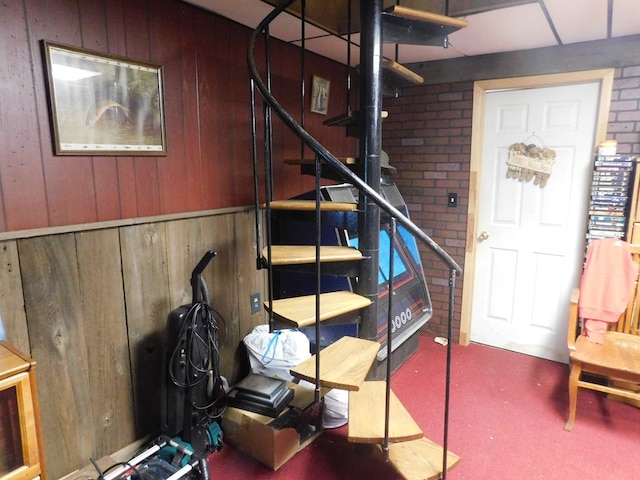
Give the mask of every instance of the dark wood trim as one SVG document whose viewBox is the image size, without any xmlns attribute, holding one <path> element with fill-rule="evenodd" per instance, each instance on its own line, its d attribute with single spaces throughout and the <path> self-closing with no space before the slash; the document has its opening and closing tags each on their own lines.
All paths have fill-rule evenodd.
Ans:
<svg viewBox="0 0 640 480">
<path fill-rule="evenodd" d="M 517 51 L 410 64 L 406 66 L 416 73 L 424 77 L 426 84 L 448 83 L 558 73 L 640 65 L 640 35 L 633 36 L 619 37 L 612 39 Z"/>
</svg>

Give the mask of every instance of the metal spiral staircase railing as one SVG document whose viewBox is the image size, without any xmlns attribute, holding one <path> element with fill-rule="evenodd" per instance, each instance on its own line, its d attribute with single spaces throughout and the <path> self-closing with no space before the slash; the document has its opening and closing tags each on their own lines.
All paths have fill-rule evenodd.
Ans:
<svg viewBox="0 0 640 480">
<path fill-rule="evenodd" d="M 377 316 L 378 235 L 381 214 L 390 219 L 390 234 L 392 246 L 398 223 L 435 254 L 449 269 L 448 339 L 452 337 L 456 276 L 462 273 L 460 266 L 433 240 L 380 194 L 380 154 L 382 87 L 381 69 L 383 64 L 381 55 L 383 16 L 389 18 L 387 27 L 394 41 L 401 44 L 403 33 L 416 30 L 415 25 L 405 29 L 397 15 L 406 16 L 407 11 L 382 8 L 382 0 L 365 1 L 360 7 L 361 42 L 360 75 L 360 150 L 365 163 L 363 179 L 357 175 L 304 129 L 304 51 L 305 0 L 301 3 L 299 11 L 302 26 L 301 125 L 283 107 L 272 94 L 269 42 L 269 24 L 298 0 L 284 0 L 260 23 L 251 36 L 248 51 L 252 122 L 254 182 L 258 254 L 257 267 L 268 269 L 268 298 L 265 303 L 272 329 L 278 315 L 274 298 L 273 275 L 280 249 L 272 244 L 270 218 L 275 208 L 313 209 L 315 213 L 315 246 L 303 249 L 298 246 L 296 262 L 315 265 L 316 292 L 310 310 L 313 314 L 316 334 L 316 353 L 308 363 L 292 370 L 292 375 L 315 381 L 315 403 L 321 402 L 321 386 L 350 389 L 355 394 L 361 387 L 370 365 L 360 366 L 359 377 L 353 384 L 323 380 L 323 361 L 337 350 L 347 351 L 352 362 L 373 362 L 379 344 L 367 340 L 366 327 L 363 342 L 333 348 L 338 342 L 320 351 L 320 331 L 322 318 L 333 314 L 325 312 L 329 300 L 321 290 L 321 280 L 327 249 L 321 245 L 322 213 L 326 206 L 320 195 L 322 169 L 329 167 L 344 181 L 354 186 L 360 192 L 357 206 L 361 256 L 358 260 L 358 294 L 352 297 L 363 321 Z M 307 148 L 314 152 L 315 200 L 304 202 L 273 201 L 273 160 L 272 125 L 274 113 L 301 140 L 301 153 Z M 390 271 L 386 377 L 384 411 L 384 433 L 381 447 L 386 461 L 391 461 L 405 478 L 446 478 L 447 471 L 457 460 L 457 456 L 447 453 L 451 351 L 451 342 L 448 343 L 447 352 L 444 428 L 441 467 L 423 474 L 414 472 L 415 468 L 396 453 L 390 454 L 390 443 L 421 438 L 423 433 L 392 434 L 391 412 L 397 402 L 391 390 L 391 353 L 393 349 L 391 332 L 394 255 L 392 247 L 389 262 Z M 256 91 L 262 99 L 262 126 L 264 165 L 264 192 L 259 186 L 258 119 Z M 255 51 L 259 39 L 264 39 L 265 68 L 264 79 L 257 66 Z M 353 440 L 365 443 L 377 443 L 377 436 L 364 434 Z M 441 28 L 444 17 L 431 15 L 427 20 Z M 362 396 L 381 391 L 373 381 Z M 410 20 L 415 22 L 421 13 L 409 12 Z M 334 205 L 330 208 L 345 208 L 355 210 L 355 206 Z M 337 359 L 335 369 L 343 368 L 346 363 Z M 438 31 L 441 42 L 449 30 Z M 299 303 L 294 303 L 293 310 L 304 310 Z M 348 1 L 350 22 L 352 1 Z M 259 200 L 262 194 L 266 200 L 263 206 Z M 266 217 L 263 233 L 262 214 Z M 464 25 L 453 22 L 457 29 Z M 340 258 L 329 261 L 344 261 Z"/>
</svg>

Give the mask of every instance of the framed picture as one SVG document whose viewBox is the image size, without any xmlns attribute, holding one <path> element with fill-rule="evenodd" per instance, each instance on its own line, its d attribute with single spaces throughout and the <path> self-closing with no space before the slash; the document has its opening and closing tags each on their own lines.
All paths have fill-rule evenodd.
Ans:
<svg viewBox="0 0 640 480">
<path fill-rule="evenodd" d="M 163 107 L 163 91 L 162 70 L 160 66 L 43 41 L 43 47 L 46 65 L 49 99 L 55 155 L 166 155 L 165 121 Z"/>
<path fill-rule="evenodd" d="M 329 97 L 330 81 L 315 75 L 313 75 L 312 79 L 311 102 L 311 112 L 327 115 Z"/>
</svg>

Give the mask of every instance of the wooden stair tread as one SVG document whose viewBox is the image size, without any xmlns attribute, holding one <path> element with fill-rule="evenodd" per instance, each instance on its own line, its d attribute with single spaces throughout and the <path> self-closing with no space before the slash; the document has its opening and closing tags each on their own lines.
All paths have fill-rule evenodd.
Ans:
<svg viewBox="0 0 640 480">
<path fill-rule="evenodd" d="M 337 388 L 350 391 L 357 391 L 365 379 L 375 359 L 380 346 L 378 342 L 345 336 L 320 351 L 320 385 L 329 388 Z M 293 376 L 315 383 L 316 371 L 316 356 L 314 355 L 290 371 Z"/>
<path fill-rule="evenodd" d="M 273 245 L 271 248 L 271 265 L 294 265 L 314 263 L 316 258 L 316 247 L 312 245 Z M 321 262 L 357 261 L 362 259 L 362 253 L 358 250 L 352 247 L 340 246 L 320 246 L 320 258 Z M 268 247 L 263 248 L 263 257 L 268 260 Z"/>
<path fill-rule="evenodd" d="M 368 443 L 379 444 L 384 441 L 385 431 L 385 407 L 386 381 L 367 381 L 362 384 L 359 391 L 349 393 L 349 406 L 348 441 L 358 443 Z M 402 442 L 423 438 L 423 432 L 394 393 L 390 391 L 390 406 L 389 442 Z"/>
<path fill-rule="evenodd" d="M 383 27 L 383 43 L 431 46 L 444 46 L 446 37 L 458 30 L 467 26 L 467 21 L 403 6 L 395 5 L 382 11 Z"/>
<path fill-rule="evenodd" d="M 333 126 L 352 126 L 357 125 L 360 121 L 360 112 L 352 110 L 334 117 L 329 118 L 323 122 L 324 125 Z M 382 109 L 381 114 L 381 118 L 384 119 L 388 117 L 388 111 Z"/>
<path fill-rule="evenodd" d="M 288 165 L 311 165 L 315 164 L 315 158 L 297 158 L 295 159 L 284 159 L 284 163 Z M 347 165 L 355 164 L 357 160 L 355 157 L 336 157 L 340 162 Z"/>
<path fill-rule="evenodd" d="M 316 294 L 277 300 L 273 300 L 273 313 L 283 322 L 288 323 L 297 328 L 307 327 L 316 323 Z M 325 321 L 338 316 L 344 314 L 363 308 L 368 307 L 372 302 L 367 298 L 351 292 L 345 291 L 324 293 L 320 295 L 320 313 L 319 317 L 320 321 Z M 267 301 L 264 305 L 268 311 L 270 310 Z"/>
<path fill-rule="evenodd" d="M 392 60 L 386 59 L 382 59 L 382 65 L 385 70 L 390 73 L 404 81 L 414 85 L 420 85 L 424 83 L 424 78 L 399 63 Z"/>
<path fill-rule="evenodd" d="M 385 10 L 385 13 L 436 25 L 444 27 L 452 27 L 459 29 L 466 27 L 469 23 L 465 20 L 464 20 L 413 8 L 399 5 L 395 5 Z"/>
<path fill-rule="evenodd" d="M 271 209 L 276 210 L 305 211 L 314 211 L 316 207 L 316 200 L 308 200 L 291 199 L 287 200 L 281 200 L 270 202 Z M 320 209 L 323 211 L 340 211 L 351 212 L 357 210 L 357 204 L 355 203 L 324 201 L 320 201 Z"/>
<path fill-rule="evenodd" d="M 425 437 L 419 439 L 407 442 L 395 443 L 389 445 L 389 461 L 404 479 L 409 480 L 434 480 L 441 477 L 443 464 L 443 447 Z M 453 468 L 460 460 L 459 456 L 447 450 L 447 470 Z"/>
</svg>

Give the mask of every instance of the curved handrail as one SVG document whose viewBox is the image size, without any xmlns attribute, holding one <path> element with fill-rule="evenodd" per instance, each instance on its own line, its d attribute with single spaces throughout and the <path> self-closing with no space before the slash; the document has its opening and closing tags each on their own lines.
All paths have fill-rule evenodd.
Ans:
<svg viewBox="0 0 640 480">
<path fill-rule="evenodd" d="M 462 274 L 462 269 L 449 254 L 414 223 L 397 209 L 389 204 L 387 200 L 344 165 L 296 121 L 273 96 L 262 80 L 258 70 L 253 52 L 258 37 L 277 16 L 297 0 L 287 0 L 277 7 L 264 18 L 252 33 L 249 43 L 247 58 L 251 77 L 254 81 L 263 98 L 289 128 L 310 148 L 333 168 L 345 181 L 350 183 L 370 198 L 373 202 L 390 215 L 396 218 L 398 222 L 423 243 L 429 247 L 450 269 L 455 270 L 458 274 Z"/>
</svg>

